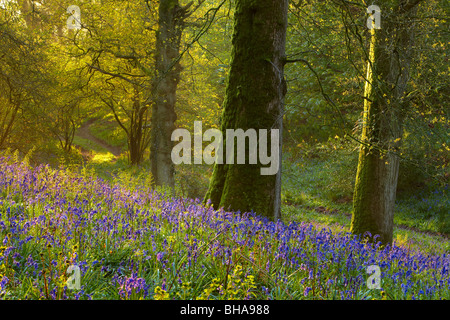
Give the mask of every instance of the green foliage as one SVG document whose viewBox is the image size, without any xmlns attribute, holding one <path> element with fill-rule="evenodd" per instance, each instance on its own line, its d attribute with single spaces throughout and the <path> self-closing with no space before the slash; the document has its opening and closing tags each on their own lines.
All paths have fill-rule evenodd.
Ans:
<svg viewBox="0 0 450 320">
<path fill-rule="evenodd" d="M 400 196 L 409 196 L 416 193 L 420 189 L 431 189 L 448 184 L 449 173 L 450 151 L 449 147 L 450 143 L 450 136 L 448 133 L 448 117 L 442 117 L 438 119 L 435 115 L 431 114 L 421 116 L 416 114 L 424 120 L 421 124 L 413 117 L 407 119 L 406 127 L 408 128 L 404 135 L 402 150 L 402 154 L 404 157 L 400 163 L 400 167 L 398 187 Z"/>
<path fill-rule="evenodd" d="M 89 129 L 91 134 L 96 137 L 106 142 L 112 146 L 117 147 L 125 148 L 127 144 L 127 138 L 124 132 L 117 124 L 114 119 L 112 115 L 108 115 L 100 121 L 97 121 L 92 124 Z"/>
<path fill-rule="evenodd" d="M 195 199 L 203 199 L 207 191 L 209 179 L 212 170 L 212 166 L 200 165 L 186 165 L 183 164 L 176 166 L 176 173 L 175 177 L 178 194 L 184 197 Z"/>
<path fill-rule="evenodd" d="M 448 235 L 450 230 L 450 215 L 448 214 L 450 211 L 450 203 L 448 193 L 448 187 L 431 190 L 422 190 L 409 197 L 403 197 L 397 201 L 396 219 L 398 222 L 410 227 L 442 233 Z"/>
<path fill-rule="evenodd" d="M 299 145 L 294 149 L 293 154 L 289 153 L 285 154 L 285 160 L 287 167 L 283 173 L 285 176 L 283 186 L 283 190 L 287 191 L 296 189 L 296 196 L 284 196 L 295 198 L 306 193 L 314 196 L 318 196 L 334 204 L 347 203 L 351 202 L 353 191 L 356 172 L 357 157 L 358 155 L 356 151 L 358 146 L 352 141 L 337 136 L 323 143 L 314 143 L 310 144 L 305 142 Z"/>
<path fill-rule="evenodd" d="M 98 177 L 131 190 L 150 187 L 152 182 L 147 148 L 140 166 L 130 167 L 126 153 L 117 157 L 95 141 L 72 135 L 88 118 L 100 118 L 90 127 L 90 133 L 109 145 L 126 150 L 127 136 L 115 117 L 126 127 L 130 127 L 133 102 L 136 97 L 142 102 L 149 97 L 154 73 L 154 32 L 157 28 L 158 1 L 148 1 L 150 8 L 145 6 L 145 1 L 74 1 L 47 0 L 37 12 L 21 9 L 23 1 L 3 1 L 0 6 L 0 139 L 13 115 L 14 103 L 20 102 L 11 130 L 0 144 L 3 154 L 35 164 L 48 163 L 54 168 L 66 168 L 69 175 L 78 172 L 92 179 Z M 284 118 L 282 206 L 282 218 L 285 222 L 302 221 L 337 231 L 348 230 L 359 144 L 343 137 L 342 130 L 359 138 L 363 103 L 364 62 L 368 42 L 358 40 L 352 32 L 357 29 L 365 40 L 365 8 L 349 2 L 295 1 L 290 6 L 287 59 L 299 61 L 286 64 L 287 93 Z M 447 8 L 445 1 L 423 1 L 417 16 L 416 55 L 413 61 L 405 108 L 405 130 L 402 140 L 400 169 L 395 216 L 394 242 L 432 253 L 449 251 L 450 207 L 448 192 L 450 141 L 449 127 L 448 44 Z M 227 2 L 217 13 L 216 19 L 198 41 L 194 41 L 221 1 L 206 1 L 191 17 L 193 24 L 187 24 L 183 37 L 182 73 L 177 96 L 177 126 L 193 130 L 193 122 L 200 119 L 205 127 L 220 127 L 226 80 L 230 71 L 233 1 Z M 270 283 L 260 266 L 242 261 L 242 270 L 228 269 L 216 261 L 208 261 L 206 276 L 190 270 L 181 285 L 177 281 L 169 291 L 162 290 L 164 276 L 158 263 L 146 277 L 155 298 L 216 299 L 245 298 L 249 292 L 252 297 L 262 297 L 261 286 Z M 141 254 L 138 241 L 112 249 L 106 240 L 104 249 L 85 253 L 91 261 L 102 259 L 109 270 L 106 274 L 98 267 L 90 268 L 83 279 L 86 292 L 95 292 L 95 298 L 119 298 L 118 290 L 106 281 L 127 257 Z M 157 187 L 166 199 L 173 197 L 202 198 L 205 194 L 213 167 L 195 165 L 176 166 L 176 189 Z M 34 299 L 43 298 L 39 289 L 54 287 L 61 296 L 61 285 L 65 279 L 63 273 L 57 273 L 61 278 L 48 284 L 41 275 L 35 281 L 23 276 L 21 287 L 1 298 L 16 299 L 27 296 Z M 270 293 L 272 298 L 301 298 L 303 287 L 293 277 Z M 71 32 L 64 27 L 68 15 L 63 11 L 70 3 L 81 6 L 84 29 Z M 60 253 L 56 248 L 48 249 L 33 241 L 23 247 L 22 257 L 44 253 L 45 266 Z M 11 196 L 11 213 L 24 212 L 21 195 L 5 188 L 0 196 Z M 23 270 L 1 264 L 0 277 L 18 277 Z M 36 205 L 27 214 L 51 216 L 42 206 Z M 180 236 L 166 241 L 176 249 L 176 243 L 185 240 Z M 62 253 L 69 258 L 77 251 L 67 247 Z M 179 263 L 187 258 L 174 256 L 170 263 Z M 68 197 L 83 187 L 72 185 Z M 156 240 L 157 248 L 163 248 L 163 237 Z M 143 294 L 135 292 L 128 299 L 139 299 Z M 138 83 L 139 94 L 135 93 L 132 82 Z M 61 270 L 63 261 L 57 260 L 56 270 Z M 388 291 L 389 296 L 399 288 L 393 286 Z M 383 299 L 383 295 L 376 293 L 372 298 Z M 113 102 L 114 112 L 105 102 Z M 244 257 L 259 253 L 245 252 Z M 316 293 L 313 298 L 324 298 Z M 86 191 L 87 199 L 93 195 Z M 208 234 L 202 238 L 206 244 Z"/>
</svg>

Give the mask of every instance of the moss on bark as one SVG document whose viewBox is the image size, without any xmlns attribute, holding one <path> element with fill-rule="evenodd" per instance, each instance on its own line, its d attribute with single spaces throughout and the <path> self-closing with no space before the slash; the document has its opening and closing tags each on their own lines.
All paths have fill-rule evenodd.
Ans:
<svg viewBox="0 0 450 320">
<path fill-rule="evenodd" d="M 415 9 L 406 11 L 402 9 L 403 0 L 399 0 L 394 6 L 388 0 L 379 4 L 382 12 L 382 30 L 371 30 L 371 37 L 367 76 L 365 91 L 362 143 L 360 150 L 353 203 L 353 215 L 351 225 L 351 233 L 362 235 L 369 231 L 372 236 L 379 235 L 376 241 L 380 241 L 384 244 L 391 244 L 393 239 L 393 221 L 399 165 L 398 153 L 402 136 L 402 124 L 405 92 L 409 77 L 409 66 L 411 62 L 411 46 L 413 39 L 413 25 L 408 24 L 408 19 L 412 16 Z"/>
<path fill-rule="evenodd" d="M 227 86 L 222 117 L 221 129 L 224 135 L 224 146 L 226 142 L 225 129 L 256 129 L 277 129 L 282 130 L 282 120 L 284 92 L 284 71 L 285 41 L 287 22 L 287 1 L 283 0 L 237 0 L 236 5 L 231 68 Z M 210 199 L 215 208 L 224 207 L 232 210 L 249 211 L 253 210 L 259 214 L 272 218 L 279 217 L 279 205 L 277 205 L 280 191 L 277 185 L 279 176 L 263 176 L 260 172 L 261 164 L 248 165 L 248 146 L 246 151 L 246 164 L 216 164 L 213 173 L 205 200 Z"/>
</svg>

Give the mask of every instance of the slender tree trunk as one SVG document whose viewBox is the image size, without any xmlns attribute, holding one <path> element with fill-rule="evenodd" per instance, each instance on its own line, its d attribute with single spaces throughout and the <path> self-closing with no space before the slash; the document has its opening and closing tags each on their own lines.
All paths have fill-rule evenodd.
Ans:
<svg viewBox="0 0 450 320">
<path fill-rule="evenodd" d="M 351 225 L 351 230 L 354 234 L 365 235 L 368 231 L 372 236 L 379 235 L 375 241 L 380 241 L 384 244 L 391 244 L 393 239 L 393 222 L 399 166 L 399 159 L 398 154 L 402 137 L 403 111 L 406 105 L 405 95 L 409 78 L 409 69 L 412 57 L 413 31 L 414 27 L 410 17 L 416 11 L 415 7 L 407 9 L 403 6 L 409 2 L 401 0 L 397 2 L 397 6 L 392 8 L 389 1 L 379 1 L 378 5 L 381 10 L 381 29 L 372 29 L 365 92 L 362 140 L 359 156 L 353 203 L 353 215 Z"/>
<path fill-rule="evenodd" d="M 224 207 L 235 211 L 248 212 L 252 210 L 258 214 L 276 220 L 280 217 L 281 163 L 281 151 L 283 104 L 286 88 L 284 77 L 285 46 L 288 0 L 237 0 L 236 5 L 233 41 L 232 59 L 222 117 L 221 129 L 226 145 L 226 129 L 256 129 L 279 130 L 279 151 L 278 158 L 280 166 L 276 175 L 261 175 L 260 168 L 264 166 L 259 162 L 255 164 L 249 164 L 248 149 L 248 143 L 246 147 L 246 159 L 245 164 L 215 164 L 208 191 L 205 197 L 205 201 L 210 200 L 215 208 Z M 268 146 L 271 142 L 268 136 Z"/>
<path fill-rule="evenodd" d="M 157 75 L 153 90 L 155 94 L 155 99 L 152 108 L 151 148 L 150 150 L 151 170 L 154 184 L 159 185 L 166 185 L 172 188 L 174 187 L 174 165 L 171 159 L 171 153 L 173 146 L 171 139 L 171 135 L 175 128 L 175 123 L 177 116 L 175 111 L 176 97 L 176 92 L 180 77 L 181 67 L 179 61 L 178 62 L 183 24 L 184 11 L 179 5 L 179 0 L 161 0 L 159 6 L 159 28 L 156 41 L 156 65 Z"/>
<path fill-rule="evenodd" d="M 147 107 L 142 105 L 140 98 L 139 89 L 135 84 L 134 89 L 133 105 L 130 124 L 128 142 L 129 150 L 130 163 L 133 165 L 139 165 L 143 159 L 144 152 L 147 145 L 145 138 L 143 125 L 144 123 L 144 118 L 146 117 Z"/>
<path fill-rule="evenodd" d="M 7 146 L 7 142 L 10 137 L 16 118 L 18 112 L 20 108 L 19 109 L 20 104 L 14 104 L 16 105 L 12 105 L 10 109 L 6 109 L 4 115 L 2 111 L 1 113 L 0 111 L 0 117 L 2 117 L 2 122 L 0 125 L 0 149 L 4 148 Z"/>
<path fill-rule="evenodd" d="M 7 143 L 11 136 L 14 126 L 15 126 L 16 118 L 20 110 L 22 94 L 18 93 L 14 88 L 11 80 L 7 75 L 4 79 L 8 88 L 8 100 L 5 99 L 3 104 L 0 108 L 0 149 L 5 148 L 8 143 Z"/>
</svg>

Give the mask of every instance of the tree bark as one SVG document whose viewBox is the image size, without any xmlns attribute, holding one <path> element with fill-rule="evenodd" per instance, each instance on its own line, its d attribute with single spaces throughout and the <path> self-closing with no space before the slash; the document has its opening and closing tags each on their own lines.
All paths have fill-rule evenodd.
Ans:
<svg viewBox="0 0 450 320">
<path fill-rule="evenodd" d="M 280 166 L 277 175 L 261 175 L 260 168 L 264 166 L 259 162 L 255 164 L 249 164 L 248 145 L 246 145 L 246 156 L 245 164 L 215 164 L 208 191 L 205 197 L 205 203 L 210 200 L 215 209 L 222 207 L 236 211 L 247 212 L 252 210 L 258 214 L 276 220 L 280 218 L 281 168 L 281 152 L 283 105 L 286 88 L 284 77 L 285 51 L 288 0 L 237 0 L 236 4 L 233 40 L 232 59 L 221 121 L 224 145 L 226 144 L 226 129 L 256 129 L 279 130 L 279 152 L 278 157 Z M 268 136 L 268 146 L 271 142 Z"/>
<path fill-rule="evenodd" d="M 131 165 L 139 165 L 143 159 L 144 151 L 148 145 L 148 141 L 145 135 L 145 129 L 143 128 L 144 122 L 146 122 L 147 117 L 147 113 L 148 107 L 142 105 L 141 101 L 138 87 L 134 84 L 134 96 L 132 104 L 132 108 L 129 131 L 128 141 L 130 161 Z"/>
<path fill-rule="evenodd" d="M 395 7 L 391 7 L 388 1 L 382 1 L 378 3 L 381 10 L 381 29 L 371 29 L 370 47 L 364 96 L 364 110 L 362 135 L 358 166 L 355 184 L 351 229 L 352 233 L 364 236 L 369 232 L 372 236 L 379 235 L 375 241 L 379 241 L 383 244 L 392 244 L 393 236 L 393 222 L 399 166 L 399 160 L 398 153 L 400 148 L 403 131 L 403 111 L 407 104 L 405 96 L 409 79 L 409 70 L 413 53 L 412 50 L 414 25 L 411 18 L 416 11 L 416 7 L 405 9 L 404 5 L 409 1 L 400 0 Z"/>
<path fill-rule="evenodd" d="M 161 0 L 159 6 L 159 28 L 156 39 L 156 55 L 155 59 L 157 75 L 153 90 L 155 97 L 152 108 L 152 121 L 150 151 L 151 171 L 154 185 L 164 185 L 174 188 L 174 174 L 175 170 L 171 158 L 171 153 L 173 146 L 171 139 L 171 135 L 175 128 L 175 123 L 177 116 L 175 111 L 176 97 L 176 91 L 180 78 L 181 66 L 178 60 L 179 56 L 181 38 L 183 27 L 183 20 L 185 12 L 179 5 L 179 0 Z"/>
</svg>

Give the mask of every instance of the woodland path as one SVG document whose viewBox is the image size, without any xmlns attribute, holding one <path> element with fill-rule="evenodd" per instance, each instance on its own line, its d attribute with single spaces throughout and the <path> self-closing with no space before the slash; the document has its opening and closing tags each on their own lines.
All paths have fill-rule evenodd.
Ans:
<svg viewBox="0 0 450 320">
<path fill-rule="evenodd" d="M 96 118 L 92 118 L 87 121 L 77 129 L 76 135 L 82 138 L 89 140 L 107 150 L 117 157 L 122 153 L 122 151 L 120 147 L 116 147 L 109 144 L 105 141 L 96 137 L 95 136 L 91 134 L 89 129 L 92 124 L 99 119 Z"/>
</svg>

